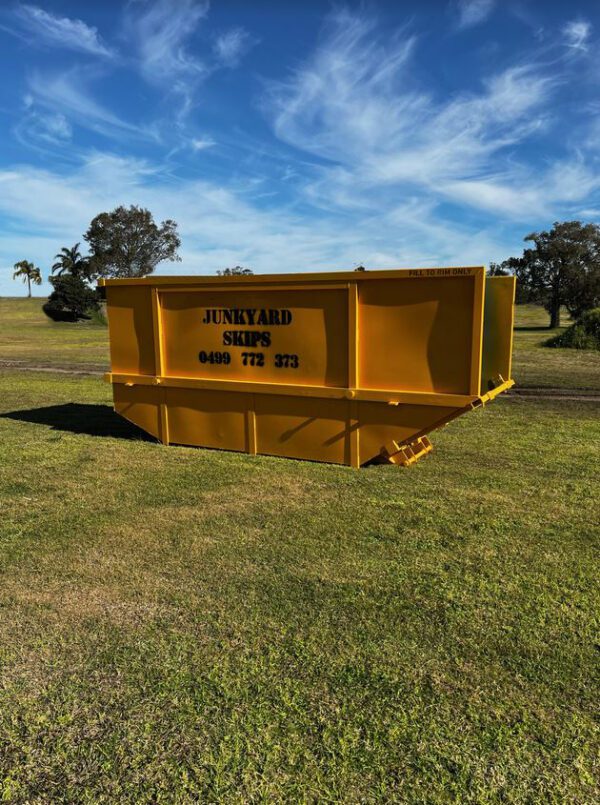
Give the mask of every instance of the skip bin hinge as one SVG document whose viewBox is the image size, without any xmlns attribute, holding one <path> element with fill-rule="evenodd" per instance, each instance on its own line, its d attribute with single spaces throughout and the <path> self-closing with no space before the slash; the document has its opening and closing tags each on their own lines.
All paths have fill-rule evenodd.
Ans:
<svg viewBox="0 0 600 805">
<path fill-rule="evenodd" d="M 382 450 L 382 456 L 387 462 L 405 467 L 413 464 L 422 457 L 432 451 L 433 447 L 427 436 L 422 436 L 413 441 L 408 444 L 400 445 L 397 442 L 393 441 Z"/>
</svg>

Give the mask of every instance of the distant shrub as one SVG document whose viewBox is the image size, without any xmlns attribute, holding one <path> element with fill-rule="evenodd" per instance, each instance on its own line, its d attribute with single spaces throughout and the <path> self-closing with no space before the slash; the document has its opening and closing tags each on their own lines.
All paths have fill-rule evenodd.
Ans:
<svg viewBox="0 0 600 805">
<path fill-rule="evenodd" d="M 98 308 L 90 310 L 89 315 L 90 319 L 93 324 L 104 326 L 108 326 L 108 321 L 107 317 L 106 308 L 104 304 L 100 304 Z"/>
<path fill-rule="evenodd" d="M 96 291 L 90 288 L 81 277 L 68 274 L 60 276 L 51 277 L 50 281 L 54 288 L 43 308 L 44 313 L 54 321 L 65 322 L 75 322 L 81 320 L 90 320 L 92 312 L 97 311 L 99 307 L 99 300 Z"/>
<path fill-rule="evenodd" d="M 42 307 L 43 311 L 47 317 L 56 322 L 66 322 L 73 323 L 78 321 L 81 319 L 90 319 L 87 315 L 79 317 L 71 311 L 66 310 L 50 302 L 46 302 Z"/>
<path fill-rule="evenodd" d="M 575 323 L 568 328 L 562 333 L 546 341 L 545 345 L 551 347 L 558 347 L 580 349 L 600 350 L 600 308 L 594 308 L 583 313 Z"/>
</svg>

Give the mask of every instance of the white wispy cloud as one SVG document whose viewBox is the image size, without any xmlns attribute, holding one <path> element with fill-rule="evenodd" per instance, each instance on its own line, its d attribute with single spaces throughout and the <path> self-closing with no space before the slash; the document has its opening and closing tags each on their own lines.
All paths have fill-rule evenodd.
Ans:
<svg viewBox="0 0 600 805">
<path fill-rule="evenodd" d="M 305 64 L 287 81 L 274 86 L 266 104 L 277 136 L 286 143 L 326 161 L 306 191 L 311 201 L 325 207 L 373 207 L 375 197 L 385 206 L 402 194 L 418 192 L 439 201 L 450 200 L 477 210 L 489 210 L 508 217 L 548 213 L 556 204 L 571 198 L 562 182 L 551 183 L 552 166 L 519 164 L 511 151 L 545 129 L 552 110 L 551 99 L 562 77 L 532 63 L 514 65 L 484 79 L 478 92 L 459 93 L 440 101 L 414 87 L 412 58 L 417 44 L 413 36 L 391 37 L 388 43 L 379 39 L 372 19 L 346 12 L 334 15 L 321 43 Z M 561 168 L 577 172 L 583 189 L 595 186 L 595 171 L 573 155 Z"/>
<path fill-rule="evenodd" d="M 217 144 L 214 139 L 210 137 L 200 137 L 196 138 L 193 138 L 190 143 L 191 146 L 194 151 L 201 151 L 212 147 Z"/>
<path fill-rule="evenodd" d="M 133 47 L 132 54 L 140 74 L 150 84 L 165 91 L 167 102 L 178 105 L 171 114 L 171 123 L 181 130 L 185 129 L 186 121 L 194 105 L 195 92 L 200 82 L 208 76 L 211 70 L 204 59 L 192 53 L 191 40 L 199 25 L 209 12 L 209 0 L 129 0 L 124 17 L 124 35 Z"/>
<path fill-rule="evenodd" d="M 87 76 L 81 69 L 51 74 L 34 73 L 29 80 L 29 94 L 36 105 L 52 112 L 61 114 L 74 121 L 81 126 L 113 138 L 134 137 L 149 140 L 156 139 L 155 132 L 148 127 L 133 124 L 124 120 L 94 99 L 87 87 Z"/>
<path fill-rule="evenodd" d="M 181 180 L 174 184 L 169 173 L 146 161 L 97 152 L 66 173 L 21 166 L 0 170 L 0 282 L 0 294 L 12 291 L 9 267 L 22 256 L 23 236 L 15 237 L 15 233 L 37 233 L 35 240 L 27 238 L 27 257 L 46 267 L 60 245 L 78 241 L 96 213 L 123 204 L 137 203 L 152 210 L 155 219 L 173 218 L 178 222 L 182 238 L 183 269 L 188 273 L 211 273 L 230 264 L 245 264 L 262 273 L 344 269 L 361 262 L 370 267 L 394 267 L 502 258 L 513 244 L 502 240 L 499 227 L 474 233 L 471 228 L 435 222 L 432 203 L 409 198 L 389 209 L 385 215 L 356 220 L 331 215 L 318 217 L 304 216 L 284 205 L 266 209 L 246 191 L 203 180 Z M 181 272 L 182 266 L 163 265 L 159 273 Z"/>
<path fill-rule="evenodd" d="M 125 17 L 125 26 L 127 34 L 134 42 L 142 75 L 151 83 L 162 85 L 177 81 L 183 81 L 202 75 L 206 70 L 205 64 L 186 50 L 186 44 L 196 30 L 200 21 L 207 15 L 209 8 L 208 0 L 136 0 L 129 4 Z"/>
<path fill-rule="evenodd" d="M 40 144 L 63 145 L 71 141 L 73 132 L 71 124 L 63 114 L 57 113 L 43 113 L 32 111 L 20 121 L 15 130 L 16 138 L 23 144 L 36 146 Z"/>
<path fill-rule="evenodd" d="M 512 174 L 499 174 L 476 180 L 465 180 L 448 183 L 444 189 L 449 198 L 457 202 L 464 203 L 476 208 L 509 218 L 528 219 L 550 219 L 556 215 L 557 210 L 571 210 L 600 189 L 600 175 L 576 159 L 557 163 L 550 169 L 536 178 L 530 172 L 524 172 L 520 178 Z"/>
<path fill-rule="evenodd" d="M 63 141 L 71 138 L 72 134 L 72 127 L 63 114 L 53 114 L 49 115 L 43 116 L 43 124 L 49 136 L 57 140 Z"/>
<path fill-rule="evenodd" d="M 227 67 L 232 68 L 236 67 L 245 53 L 255 43 L 250 36 L 243 28 L 238 27 L 230 30 L 218 36 L 215 41 L 213 49 L 218 62 Z"/>
<path fill-rule="evenodd" d="M 458 22 L 459 28 L 469 28 L 478 25 L 487 19 L 491 13 L 495 4 L 495 0 L 458 0 L 457 7 L 459 17 Z"/>
<path fill-rule="evenodd" d="M 114 51 L 103 42 L 96 28 L 88 25 L 83 20 L 58 16 L 36 6 L 24 4 L 19 4 L 15 10 L 15 17 L 18 22 L 33 35 L 37 40 L 49 45 L 109 58 L 115 55 Z"/>
<path fill-rule="evenodd" d="M 570 47 L 579 50 L 586 50 L 591 32 L 592 28 L 591 24 L 587 21 L 580 19 L 569 21 L 563 28 L 563 34 L 565 43 Z"/>
<path fill-rule="evenodd" d="M 428 103 L 428 98 L 414 92 L 395 93 L 395 83 L 406 68 L 415 43 L 414 37 L 409 37 L 388 47 L 374 39 L 375 22 L 371 20 L 342 12 L 331 16 L 323 41 L 304 66 L 295 72 L 289 81 L 273 85 L 270 99 L 276 133 L 285 141 L 324 158 L 345 161 L 345 153 L 353 165 L 367 144 L 370 152 L 376 143 L 381 146 L 390 137 L 408 136 L 413 130 L 413 116 L 420 116 Z"/>
</svg>

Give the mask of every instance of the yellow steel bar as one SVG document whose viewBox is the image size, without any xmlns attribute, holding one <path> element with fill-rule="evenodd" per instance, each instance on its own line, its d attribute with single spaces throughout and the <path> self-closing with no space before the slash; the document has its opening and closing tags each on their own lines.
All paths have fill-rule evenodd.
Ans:
<svg viewBox="0 0 600 805">
<path fill-rule="evenodd" d="M 355 389 L 359 386 L 358 373 L 358 340 L 359 336 L 358 329 L 358 287 L 356 282 L 348 284 L 348 388 Z"/>
<path fill-rule="evenodd" d="M 349 395 L 355 396 L 355 390 L 359 383 L 359 361 L 358 344 L 359 334 L 358 325 L 359 321 L 358 314 L 358 285 L 355 281 L 348 284 L 348 377 Z M 350 407 L 349 430 L 350 462 L 351 466 L 357 469 L 360 465 L 360 435 L 358 415 L 358 407 L 356 402 L 351 402 Z"/>
<path fill-rule="evenodd" d="M 226 279 L 218 276 L 164 276 L 156 275 L 148 277 L 132 279 L 100 279 L 98 284 L 103 287 L 130 285 L 207 285 L 234 285 L 238 288 L 245 284 L 254 285 L 272 284 L 279 287 L 301 283 L 308 283 L 319 286 L 324 282 L 369 282 L 381 279 L 414 279 L 418 277 L 453 279 L 459 279 L 469 275 L 474 275 L 484 271 L 483 266 L 450 266 L 452 267 L 419 269 L 406 268 L 366 271 L 357 273 L 353 271 L 302 273 L 290 274 L 234 276 Z"/>
<path fill-rule="evenodd" d="M 160 418 L 161 442 L 166 445 L 170 444 L 169 432 L 168 409 L 166 402 L 166 393 L 165 389 L 161 389 L 161 399 L 159 412 Z"/>
<path fill-rule="evenodd" d="M 155 363 L 155 375 L 158 377 L 164 375 L 163 350 L 162 335 L 162 324 L 161 319 L 159 293 L 157 289 L 153 289 L 151 297 L 152 303 L 153 340 Z"/>
<path fill-rule="evenodd" d="M 484 309 L 485 279 L 485 269 L 482 268 L 474 277 L 473 323 L 471 361 L 470 383 L 469 390 L 471 394 L 476 395 L 480 394 L 483 341 Z"/>
<path fill-rule="evenodd" d="M 252 455 L 257 455 L 257 435 L 255 405 L 254 395 L 252 395 L 251 402 L 251 406 L 247 409 L 246 416 L 247 438 L 247 452 Z"/>
<path fill-rule="evenodd" d="M 500 394 L 506 391 L 515 385 L 515 381 L 511 379 L 506 381 L 505 381 L 484 395 L 481 396 L 478 400 L 473 403 L 475 405 L 479 403 L 484 404 L 494 399 Z"/>
<path fill-rule="evenodd" d="M 357 469 L 359 468 L 361 463 L 360 454 L 360 433 L 358 411 L 358 404 L 355 400 L 349 403 L 349 436 L 350 458 L 350 466 Z"/>
<path fill-rule="evenodd" d="M 513 299 L 512 314 L 510 322 L 510 339 L 509 343 L 508 364 L 508 377 L 511 378 L 512 376 L 512 365 L 513 349 L 514 333 L 515 311 L 515 306 L 514 304 L 516 292 L 516 276 L 513 279 L 513 290 L 512 297 Z"/>
<path fill-rule="evenodd" d="M 257 292 L 257 287 L 250 285 L 246 287 L 242 285 L 215 285 L 211 284 L 210 289 L 201 284 L 194 284 L 186 293 L 197 293 L 246 292 Z M 264 283 L 260 287 L 260 292 L 284 291 L 307 291 L 307 285 L 285 285 L 284 289 L 280 285 Z M 320 284 L 318 287 L 319 291 L 326 290 L 343 290 L 347 285 L 343 282 L 335 284 L 334 283 Z M 175 293 L 181 293 L 181 287 L 168 287 L 160 290 L 160 294 Z"/>
<path fill-rule="evenodd" d="M 152 311 L 153 333 L 155 364 L 155 371 L 157 375 L 155 382 L 160 384 L 161 378 L 164 374 L 164 353 L 162 320 L 160 298 L 158 289 L 153 288 L 151 296 L 152 300 Z M 164 388 L 161 393 L 161 398 L 159 410 L 160 441 L 164 444 L 169 445 L 169 439 L 168 409 L 166 403 L 166 393 Z"/>
<path fill-rule="evenodd" d="M 202 389 L 220 391 L 241 391 L 247 393 L 270 394 L 289 396 L 337 399 L 350 399 L 360 401 L 380 402 L 392 405 L 421 405 L 449 407 L 463 407 L 478 399 L 478 395 L 464 395 L 426 392 L 406 392 L 394 390 L 366 389 L 350 389 L 341 387 L 282 384 L 234 380 L 213 380 L 201 378 L 176 377 L 168 376 L 156 377 L 145 375 L 106 373 L 103 378 L 110 383 L 137 385 L 161 385 L 165 387 Z"/>
</svg>

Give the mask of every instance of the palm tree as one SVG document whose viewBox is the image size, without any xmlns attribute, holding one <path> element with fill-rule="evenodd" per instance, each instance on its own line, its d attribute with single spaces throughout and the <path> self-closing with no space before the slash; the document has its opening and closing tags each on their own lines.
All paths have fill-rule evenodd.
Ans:
<svg viewBox="0 0 600 805">
<path fill-rule="evenodd" d="M 81 254 L 79 248 L 80 243 L 76 243 L 72 248 L 63 247 L 59 253 L 55 255 L 55 261 L 51 270 L 53 274 L 56 271 L 58 275 L 69 274 L 73 276 L 81 276 L 85 275 L 88 267 L 88 259 Z"/>
<path fill-rule="evenodd" d="M 27 282 L 28 288 L 28 297 L 31 298 L 31 283 L 38 285 L 42 284 L 42 279 L 40 269 L 31 262 L 23 260 L 14 264 L 13 280 L 22 277 L 23 282 Z"/>
</svg>

